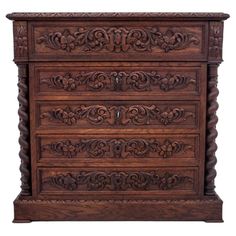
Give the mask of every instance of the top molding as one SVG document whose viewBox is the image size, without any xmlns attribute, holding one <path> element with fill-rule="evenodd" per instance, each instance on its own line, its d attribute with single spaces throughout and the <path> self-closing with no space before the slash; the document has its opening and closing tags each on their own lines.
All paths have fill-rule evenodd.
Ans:
<svg viewBox="0 0 236 236">
<path fill-rule="evenodd" d="M 6 16 L 8 19 L 15 20 L 50 20 L 54 18 L 58 20 L 69 20 L 80 19 L 78 18 L 89 20 L 87 19 L 93 20 L 97 17 L 106 19 L 111 18 L 110 20 L 121 20 L 126 18 L 130 18 L 135 19 L 145 18 L 145 20 L 182 20 L 180 19 L 189 20 L 225 20 L 229 18 L 229 14 L 213 12 L 155 12 L 108 12 L 93 12 L 95 13 L 89 12 L 19 12 L 15 13 L 11 13 Z"/>
</svg>

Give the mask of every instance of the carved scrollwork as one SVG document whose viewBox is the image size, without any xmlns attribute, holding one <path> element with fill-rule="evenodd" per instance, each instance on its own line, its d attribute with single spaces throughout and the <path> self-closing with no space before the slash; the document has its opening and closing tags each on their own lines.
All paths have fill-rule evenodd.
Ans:
<svg viewBox="0 0 236 236">
<path fill-rule="evenodd" d="M 84 119 L 90 123 L 90 124 L 97 125 L 103 124 L 104 122 L 108 122 L 109 124 L 109 118 L 111 118 L 111 112 L 112 108 L 107 108 L 106 106 L 98 105 L 86 106 L 82 105 L 73 109 L 69 106 L 63 109 L 64 108 L 58 108 L 42 114 L 40 117 L 42 119 L 47 117 L 52 120 L 62 121 L 61 122 L 67 125 L 71 125 L 76 124 L 79 120 L 83 120 Z"/>
<path fill-rule="evenodd" d="M 130 86 L 127 88 L 132 89 L 138 91 L 150 91 L 153 86 L 159 86 L 160 90 L 164 91 L 165 92 L 176 89 L 184 88 L 188 86 L 190 83 L 195 84 L 196 80 L 188 76 L 181 75 L 177 74 L 175 75 L 168 73 L 164 76 L 162 76 L 156 72 L 149 72 L 151 73 L 139 71 L 141 72 L 133 72 L 129 74 L 122 72 L 124 73 L 121 72 L 126 79 L 126 83 Z"/>
<path fill-rule="evenodd" d="M 124 123 L 131 123 L 137 125 L 150 124 L 152 120 L 156 120 L 158 121 L 165 126 L 175 122 L 179 122 L 184 121 L 189 117 L 194 117 L 194 114 L 191 112 L 187 112 L 182 108 L 177 108 L 179 107 L 172 108 L 168 107 L 167 109 L 163 110 L 162 110 L 155 105 L 148 106 L 142 105 L 143 106 L 138 105 L 134 105 L 125 109 L 124 115 L 125 117 Z"/>
<path fill-rule="evenodd" d="M 112 125 L 148 125 L 152 122 L 158 122 L 164 125 L 169 125 L 173 123 L 178 123 L 186 120 L 191 117 L 191 118 L 195 118 L 195 114 L 182 108 L 176 107 L 172 108 L 168 107 L 162 110 L 156 105 L 143 105 L 121 106 L 114 106 L 92 105 L 88 106 L 84 105 L 81 105 L 72 109 L 70 106 L 63 108 L 58 108 L 50 110 L 41 114 L 40 117 L 42 119 L 48 118 L 52 121 L 59 121 L 67 125 L 74 125 L 81 120 L 85 120 L 89 123 L 93 125 L 101 125 L 106 123 Z"/>
<path fill-rule="evenodd" d="M 41 148 L 42 152 L 48 151 L 60 156 L 70 158 L 80 157 L 80 153 L 85 153 L 91 158 L 125 158 L 130 157 L 141 158 L 148 157 L 152 153 L 156 153 L 157 157 L 168 158 L 173 156 L 178 153 L 184 152 L 193 147 L 181 141 L 172 141 L 167 139 L 162 143 L 156 139 L 108 139 L 110 140 L 102 139 L 82 139 L 77 141 L 66 140 L 62 140 L 57 142 L 53 142 L 49 144 L 42 145 Z"/>
<path fill-rule="evenodd" d="M 200 41 L 198 37 L 194 34 L 189 32 L 186 32 L 182 29 L 169 28 L 163 32 L 158 28 L 153 27 L 151 28 L 134 28 L 114 27 L 110 28 L 102 27 L 97 27 L 91 28 L 78 28 L 78 31 L 72 32 L 67 28 L 62 32 L 55 32 L 47 33 L 39 37 L 36 41 L 37 44 L 43 44 L 47 47 L 56 50 L 63 50 L 70 52 L 78 47 L 81 52 L 95 52 L 103 50 L 116 53 L 133 51 L 138 52 L 152 51 L 154 48 L 158 48 L 167 53 L 168 52 L 174 50 L 181 50 L 187 48 L 190 44 L 198 45 Z"/>
<path fill-rule="evenodd" d="M 40 84 L 47 84 L 49 88 L 62 89 L 66 91 L 76 91 L 82 85 L 86 85 L 85 90 L 90 91 L 98 92 L 103 90 L 114 91 L 126 91 L 130 90 L 137 91 L 149 91 L 153 90 L 153 87 L 158 86 L 160 90 L 166 92 L 177 89 L 181 89 L 186 87 L 190 84 L 196 84 L 196 80 L 188 76 L 177 74 L 176 75 L 168 73 L 162 77 L 158 72 L 152 71 L 151 72 L 141 71 L 128 72 L 122 71 L 118 72 L 114 71 L 110 72 L 104 72 L 83 72 L 76 74 L 69 73 L 65 73 L 65 75 L 56 75 L 49 78 L 45 78 L 41 80 Z"/>
<path fill-rule="evenodd" d="M 43 184 L 48 184 L 57 188 L 62 188 L 71 191 L 81 190 L 94 191 L 102 191 L 106 190 L 113 191 L 118 191 L 135 190 L 133 191 L 154 189 L 159 190 L 168 190 L 173 189 L 178 186 L 182 184 L 192 184 L 193 182 L 192 177 L 179 175 L 170 173 L 167 172 L 161 175 L 156 172 L 158 171 L 126 172 L 121 172 L 116 171 L 112 172 L 96 171 L 89 172 L 85 171 L 82 171 L 77 174 L 72 173 L 62 174 L 57 175 L 48 177 L 43 180 Z"/>
<path fill-rule="evenodd" d="M 45 79 L 42 79 L 40 83 L 42 84 L 46 84 L 51 88 L 63 89 L 63 90 L 67 91 L 71 91 L 76 90 L 77 86 L 76 82 L 76 78 L 73 77 L 71 73 L 66 73 L 66 74 L 62 76 L 62 75 L 53 76 L 53 77 Z"/>
</svg>

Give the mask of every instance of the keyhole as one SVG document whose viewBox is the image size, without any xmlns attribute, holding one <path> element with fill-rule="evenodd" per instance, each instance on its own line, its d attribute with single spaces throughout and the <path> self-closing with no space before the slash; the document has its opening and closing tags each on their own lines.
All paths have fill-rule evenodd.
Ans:
<svg viewBox="0 0 236 236">
<path fill-rule="evenodd" d="M 120 111 L 118 109 L 117 114 L 117 119 L 121 118 L 120 117 Z"/>
</svg>

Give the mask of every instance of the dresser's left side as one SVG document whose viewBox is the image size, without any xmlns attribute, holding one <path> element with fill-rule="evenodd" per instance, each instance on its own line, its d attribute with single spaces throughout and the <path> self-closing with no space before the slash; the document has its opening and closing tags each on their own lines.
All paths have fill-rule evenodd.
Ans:
<svg viewBox="0 0 236 236">
<path fill-rule="evenodd" d="M 31 198 L 32 194 L 31 171 L 31 166 L 30 143 L 30 120 L 29 116 L 30 112 L 29 107 L 29 72 L 28 68 L 29 64 L 28 59 L 28 31 L 27 27 L 28 23 L 27 21 L 13 21 L 13 26 L 14 48 L 14 61 L 18 68 L 18 86 L 19 90 L 18 94 L 19 108 L 18 112 L 19 116 L 19 126 L 20 135 L 19 140 L 20 148 L 19 155 L 20 159 L 21 187 L 21 191 L 14 203 L 19 199 L 27 199 Z M 14 222 L 31 222 L 24 219 L 20 220 L 14 219 Z"/>
</svg>

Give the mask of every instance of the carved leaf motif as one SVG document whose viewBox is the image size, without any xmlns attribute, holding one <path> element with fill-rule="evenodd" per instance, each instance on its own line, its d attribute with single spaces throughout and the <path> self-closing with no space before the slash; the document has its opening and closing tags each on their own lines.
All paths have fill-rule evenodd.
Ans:
<svg viewBox="0 0 236 236">
<path fill-rule="evenodd" d="M 142 106 L 138 105 L 134 105 L 125 109 L 125 119 L 124 124 L 131 123 L 137 125 L 150 124 L 152 120 L 156 120 L 160 122 L 160 123 L 164 125 L 168 125 L 174 122 L 179 122 L 184 121 L 189 117 L 194 117 L 194 114 L 191 112 L 187 112 L 182 108 L 171 108 L 169 107 L 163 111 L 155 105 L 147 106 L 142 105 Z"/>
<path fill-rule="evenodd" d="M 47 84 L 51 88 L 62 89 L 66 91 L 75 91 L 81 85 L 86 85 L 86 90 L 91 91 L 98 92 L 103 90 L 116 91 L 125 91 L 129 90 L 138 91 L 149 91 L 153 90 L 153 87 L 158 86 L 162 91 L 167 92 L 171 90 L 184 88 L 191 84 L 196 84 L 196 80 L 188 76 L 178 74 L 174 75 L 169 73 L 164 76 L 162 76 L 157 72 L 152 71 L 152 72 L 141 71 L 129 72 L 122 71 L 118 72 L 99 72 L 82 72 L 74 76 L 72 73 L 67 73 L 64 75 L 57 75 L 50 78 L 46 78 L 41 80 L 41 84 Z"/>
<path fill-rule="evenodd" d="M 152 171 L 144 172 L 146 171 L 138 172 L 120 172 L 116 171 L 112 172 L 105 172 L 101 171 L 95 172 L 90 172 L 82 171 L 77 174 L 70 173 L 57 175 L 48 177 L 43 180 L 43 184 L 48 184 L 58 188 L 62 188 L 71 191 L 79 190 L 83 188 L 89 191 L 102 191 L 106 190 L 113 191 L 125 191 L 130 189 L 133 190 L 146 190 L 153 189 L 166 190 L 173 189 L 177 186 L 186 183 L 192 183 L 193 179 L 188 176 L 181 176 L 176 174 L 172 174 L 167 172 L 162 175 L 158 174 L 157 171 Z"/>
<path fill-rule="evenodd" d="M 187 150 L 192 148 L 190 145 L 186 144 L 181 141 L 171 141 L 167 138 L 162 144 L 156 139 L 108 139 L 110 140 L 102 139 L 82 139 L 77 141 L 72 142 L 71 140 L 64 140 L 43 145 L 41 148 L 42 152 L 47 151 L 51 152 L 63 157 L 71 158 L 80 156 L 80 153 L 86 153 L 91 158 L 103 158 L 107 157 L 114 158 L 126 158 L 130 156 L 138 158 L 148 157 L 150 153 L 157 153 L 157 155 L 163 158 L 167 158 L 172 156 L 177 153 L 184 152 Z"/>
<path fill-rule="evenodd" d="M 27 31 L 27 25 L 23 22 L 15 22 L 14 25 L 14 42 L 15 52 L 15 56 L 19 58 L 22 57 L 27 57 L 28 51 Z"/>
<path fill-rule="evenodd" d="M 221 60 L 222 56 L 222 52 L 223 36 L 223 23 L 221 22 L 211 22 L 210 25 L 210 29 L 209 46 L 209 56 L 211 59 L 220 60 Z"/>
<path fill-rule="evenodd" d="M 76 124 L 79 120 L 83 120 L 84 119 L 90 123 L 94 125 L 99 125 L 105 123 L 103 122 L 108 122 L 109 124 L 109 119 L 111 115 L 111 108 L 108 110 L 109 109 L 104 106 L 96 105 L 90 106 L 86 106 L 82 105 L 73 109 L 68 106 L 65 108 L 59 108 L 43 113 L 40 117 L 41 119 L 48 118 L 51 120 L 59 121 L 65 124 L 70 126 Z"/>
<path fill-rule="evenodd" d="M 46 47 L 56 50 L 62 50 L 70 52 L 78 47 L 82 52 L 97 52 L 103 50 L 116 53 L 134 51 L 139 52 L 152 51 L 153 48 L 157 48 L 161 49 L 166 53 L 172 50 L 181 50 L 187 48 L 191 44 L 199 45 L 200 40 L 193 33 L 185 32 L 181 29 L 170 28 L 163 32 L 158 28 L 132 28 L 114 27 L 110 28 L 102 27 L 97 27 L 91 28 L 78 28 L 78 31 L 70 32 L 70 30 L 66 29 L 62 32 L 53 32 L 47 33 L 39 37 L 36 41 L 36 43 L 41 44 L 43 43 Z"/>
<path fill-rule="evenodd" d="M 62 89 L 66 91 L 71 91 L 76 90 L 77 86 L 76 81 L 77 79 L 73 77 L 71 73 L 67 73 L 64 76 L 60 75 L 54 76 L 50 78 L 44 79 L 43 79 L 39 82 L 42 84 L 46 84 L 49 86 L 47 87 L 53 88 Z"/>
<path fill-rule="evenodd" d="M 126 125 L 130 124 L 135 125 L 149 125 L 153 121 L 157 121 L 164 125 L 168 125 L 175 122 L 181 122 L 185 120 L 190 117 L 194 118 L 195 117 L 194 113 L 186 111 L 182 108 L 175 107 L 175 108 L 168 107 L 162 111 L 160 108 L 155 105 L 135 105 L 124 107 L 126 106 L 111 106 L 93 105 L 89 106 L 81 105 L 72 109 L 72 108 L 68 106 L 65 108 L 59 108 L 53 109 L 42 114 L 40 116 L 41 119 L 48 118 L 52 121 L 59 121 L 67 125 L 74 125 L 81 120 L 85 120 L 89 123 L 93 125 L 101 125 L 105 123 L 112 125 Z"/>
</svg>

